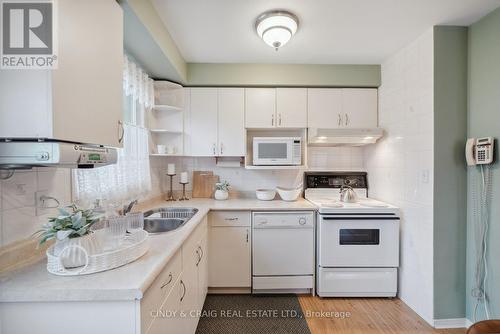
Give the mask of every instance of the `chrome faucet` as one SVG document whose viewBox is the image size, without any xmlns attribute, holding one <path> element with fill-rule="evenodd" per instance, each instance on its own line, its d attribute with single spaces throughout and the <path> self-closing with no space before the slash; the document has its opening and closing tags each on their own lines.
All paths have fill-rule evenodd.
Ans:
<svg viewBox="0 0 500 334">
<path fill-rule="evenodd" d="M 136 205 L 138 202 L 137 198 L 136 200 L 131 201 L 129 204 L 124 206 L 122 212 L 123 215 L 125 215 L 130 212 L 131 212 L 132 209 L 134 205 Z"/>
</svg>

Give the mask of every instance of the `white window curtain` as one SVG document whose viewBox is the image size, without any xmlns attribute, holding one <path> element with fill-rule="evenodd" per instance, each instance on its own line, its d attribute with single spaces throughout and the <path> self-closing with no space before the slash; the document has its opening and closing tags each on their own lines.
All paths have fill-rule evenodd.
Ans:
<svg viewBox="0 0 500 334">
<path fill-rule="evenodd" d="M 138 66 L 126 56 L 124 56 L 123 88 L 126 96 L 132 96 L 134 101 L 136 101 L 141 105 L 148 109 L 152 108 L 154 104 L 154 81 Z"/>
<path fill-rule="evenodd" d="M 119 204 L 125 201 L 145 197 L 151 189 L 151 180 L 149 160 L 149 135 L 147 129 L 133 124 L 124 124 L 124 137 L 123 148 L 118 150 L 118 158 L 116 164 L 93 169 L 80 169 L 74 170 L 73 179 L 73 191 L 75 200 L 79 202 L 88 203 L 97 199 L 103 199 L 109 202 Z M 124 91 L 127 96 L 132 96 L 135 103 L 141 105 L 145 110 L 149 110 L 153 105 L 154 101 L 153 81 L 135 64 L 125 57 L 124 78 Z"/>
</svg>

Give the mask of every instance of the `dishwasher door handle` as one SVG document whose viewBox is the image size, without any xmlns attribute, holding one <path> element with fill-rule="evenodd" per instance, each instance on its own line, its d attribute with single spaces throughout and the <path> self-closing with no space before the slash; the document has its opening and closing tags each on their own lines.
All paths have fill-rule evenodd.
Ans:
<svg viewBox="0 0 500 334">
<path fill-rule="evenodd" d="M 315 227 L 312 225 L 293 225 L 289 226 L 271 225 L 258 225 L 260 226 L 255 226 L 252 228 L 256 230 L 273 229 L 312 229 Z"/>
</svg>

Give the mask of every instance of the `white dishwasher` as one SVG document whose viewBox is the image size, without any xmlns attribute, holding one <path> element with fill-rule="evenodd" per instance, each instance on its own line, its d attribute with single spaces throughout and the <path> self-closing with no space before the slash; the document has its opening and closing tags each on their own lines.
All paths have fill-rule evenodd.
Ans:
<svg viewBox="0 0 500 334">
<path fill-rule="evenodd" d="M 314 262 L 315 242 L 315 215 L 310 211 L 284 211 L 280 212 L 252 212 L 252 292 L 257 293 L 295 293 L 314 292 L 314 278 L 315 266 Z"/>
</svg>

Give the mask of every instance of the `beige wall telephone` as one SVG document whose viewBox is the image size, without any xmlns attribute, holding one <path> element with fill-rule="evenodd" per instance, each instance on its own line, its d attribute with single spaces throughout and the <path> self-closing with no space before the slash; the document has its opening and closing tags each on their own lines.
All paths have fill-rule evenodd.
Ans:
<svg viewBox="0 0 500 334">
<path fill-rule="evenodd" d="M 494 142 L 494 137 L 484 137 L 482 138 L 470 138 L 467 140 L 465 152 L 466 156 L 467 166 L 473 166 L 479 164 L 489 164 L 493 162 Z"/>
</svg>

